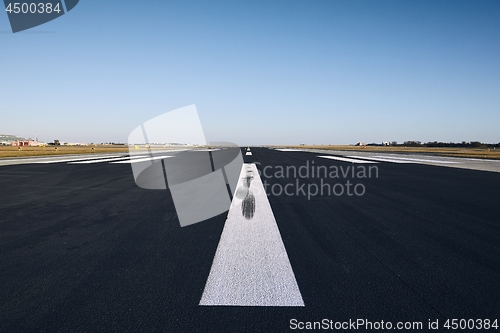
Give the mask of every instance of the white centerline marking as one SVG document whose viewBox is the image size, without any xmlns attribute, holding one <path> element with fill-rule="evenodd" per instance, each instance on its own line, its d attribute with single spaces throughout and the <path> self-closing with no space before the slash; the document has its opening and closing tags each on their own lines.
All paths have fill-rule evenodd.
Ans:
<svg viewBox="0 0 500 333">
<path fill-rule="evenodd" d="M 323 158 L 337 160 L 346 162 L 357 163 L 378 163 L 378 162 L 362 160 L 358 159 L 349 158 L 332 156 L 318 156 L 316 157 Z"/>
<path fill-rule="evenodd" d="M 140 158 L 132 160 L 126 159 L 128 160 L 121 161 L 111 162 L 111 164 L 127 164 L 125 163 L 131 164 L 133 163 L 146 162 L 161 159 L 170 158 L 175 156 L 153 156 L 155 157 L 150 157 Z"/>
<path fill-rule="evenodd" d="M 209 306 L 305 306 L 298 286 L 272 210 L 255 164 L 244 164 L 241 172 L 237 190 L 230 207 L 228 215 L 207 281 L 199 304 Z M 252 218 L 248 219 L 242 213 L 252 205 L 255 209 Z M 244 186 L 248 177 L 252 177 L 249 188 Z"/>
<path fill-rule="evenodd" d="M 245 156 L 246 155 L 249 156 L 247 155 L 252 155 L 252 153 L 250 152 L 246 152 Z"/>
</svg>

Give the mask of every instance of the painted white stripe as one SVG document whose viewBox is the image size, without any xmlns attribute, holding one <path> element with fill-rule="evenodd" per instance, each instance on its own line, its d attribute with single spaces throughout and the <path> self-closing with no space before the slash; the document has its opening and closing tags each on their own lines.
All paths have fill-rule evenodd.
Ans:
<svg viewBox="0 0 500 333">
<path fill-rule="evenodd" d="M 155 156 L 153 157 L 149 157 L 141 158 L 130 160 L 129 159 L 121 161 L 113 162 L 110 163 L 112 164 L 129 164 L 142 162 L 146 162 L 154 160 L 169 158 L 175 156 Z"/>
<path fill-rule="evenodd" d="M 442 163 L 451 164 L 458 163 L 460 162 L 441 160 L 433 160 L 427 159 L 413 158 L 405 157 L 387 156 L 376 156 L 374 157 L 387 158 L 395 159 L 397 160 L 414 161 L 418 163 L 418 162 L 437 163 Z"/>
<path fill-rule="evenodd" d="M 83 164 L 102 163 L 115 161 L 128 160 L 130 159 L 143 158 L 147 156 L 132 156 L 130 157 L 124 157 L 110 158 L 95 160 L 87 160 L 83 161 L 73 162 L 67 163 L 70 164 Z"/>
<path fill-rule="evenodd" d="M 72 162 L 86 160 L 94 160 L 103 159 L 103 156 L 99 157 L 97 157 L 91 158 L 82 157 L 67 159 L 59 159 L 49 160 L 39 161 L 35 161 L 32 163 L 48 164 L 55 163 Z M 115 156 L 106 156 L 109 158 L 120 157 L 117 155 L 113 155 Z"/>
<path fill-rule="evenodd" d="M 153 153 L 168 153 L 177 152 L 190 151 L 194 150 L 191 148 L 187 148 L 189 149 L 167 149 L 163 150 L 151 149 Z M 140 151 L 135 153 L 139 154 L 143 153 L 145 153 Z M 129 152 L 132 153 L 132 151 Z"/>
<path fill-rule="evenodd" d="M 220 149 L 194 149 L 196 150 L 191 150 L 194 151 L 215 151 L 222 150 Z"/>
<path fill-rule="evenodd" d="M 276 150 L 284 152 L 301 152 L 304 150 L 298 149 L 274 149 Z"/>
<path fill-rule="evenodd" d="M 363 159 L 376 161 L 385 162 L 398 163 L 402 164 L 415 163 L 411 161 L 397 160 L 386 158 L 369 157 L 351 156 L 347 156 L 350 158 L 363 158 Z"/>
<path fill-rule="evenodd" d="M 330 156 L 318 156 L 319 158 L 323 158 L 337 160 L 346 162 L 357 163 L 365 163 L 363 164 L 370 163 L 378 163 L 378 162 L 362 160 L 358 159 L 346 158 L 342 157 Z"/>
<path fill-rule="evenodd" d="M 246 152 L 245 156 L 246 155 L 252 155 L 252 153 L 250 152 Z"/>
<path fill-rule="evenodd" d="M 465 160 L 481 162 L 500 162 L 500 160 L 486 159 L 488 158 L 483 159 L 473 158 L 468 158 L 454 157 L 450 157 L 450 159 L 456 159 Z"/>
<path fill-rule="evenodd" d="M 229 210 L 228 215 L 207 281 L 199 304 L 211 306 L 305 306 L 298 286 L 272 210 L 255 164 L 244 164 L 241 173 L 237 189 Z M 248 201 L 250 192 L 254 195 L 255 203 L 255 211 L 252 219 L 245 218 L 242 213 L 243 200 Z M 244 187 L 244 180 L 248 177 L 252 177 L 249 189 Z"/>
</svg>

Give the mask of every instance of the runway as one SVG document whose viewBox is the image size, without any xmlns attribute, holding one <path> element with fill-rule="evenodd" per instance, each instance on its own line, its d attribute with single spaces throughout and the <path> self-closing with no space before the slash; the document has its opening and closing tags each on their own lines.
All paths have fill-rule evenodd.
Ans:
<svg viewBox="0 0 500 333">
<path fill-rule="evenodd" d="M 253 221 L 242 217 L 240 205 L 234 218 L 226 212 L 208 220 L 181 228 L 169 190 L 146 190 L 135 186 L 129 155 L 66 158 L 50 163 L 2 163 L 0 174 L 0 332 L 104 331 L 109 332 L 145 331 L 158 332 L 202 331 L 207 332 L 282 332 L 290 330 L 290 320 L 317 321 L 327 318 L 336 321 L 363 318 L 375 321 L 422 321 L 426 326 L 429 319 L 443 322 L 449 318 L 500 319 L 500 213 L 498 206 L 499 172 L 494 172 L 497 164 L 435 157 L 371 155 L 354 153 L 284 151 L 262 148 L 241 151 L 246 165 L 255 165 L 266 194 L 255 199 L 256 211 L 269 204 L 268 218 Z M 254 287 L 271 286 L 278 280 L 265 276 L 265 272 L 283 272 L 284 287 L 295 283 L 303 304 L 279 298 L 279 303 L 243 304 L 235 291 L 240 279 L 258 276 L 267 283 Z M 282 269 L 265 268 L 260 271 L 253 266 L 258 258 L 272 258 L 278 252 Z M 239 266 L 231 249 L 249 254 L 247 265 Z M 273 219 L 278 231 L 258 233 L 268 227 Z M 228 282 L 224 288 L 209 281 Z M 302 177 L 306 169 L 317 173 Z M 271 292 L 267 291 L 256 298 L 261 300 Z M 267 236 L 271 241 L 258 242 Z"/>
<path fill-rule="evenodd" d="M 438 166 L 442 166 L 473 170 L 496 172 L 500 172 L 500 160 L 471 158 L 462 158 L 441 156 L 428 153 L 392 153 L 374 152 L 352 151 L 341 151 L 314 149 L 277 149 L 278 151 L 299 152 L 310 152 L 316 154 L 320 153 L 324 154 L 337 156 L 337 158 L 345 158 L 369 161 L 383 162 L 405 164 L 420 164 Z"/>
</svg>

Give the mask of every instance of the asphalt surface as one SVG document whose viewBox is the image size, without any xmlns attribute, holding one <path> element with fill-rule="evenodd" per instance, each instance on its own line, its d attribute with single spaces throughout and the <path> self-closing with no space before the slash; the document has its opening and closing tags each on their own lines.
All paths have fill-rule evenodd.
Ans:
<svg viewBox="0 0 500 333">
<path fill-rule="evenodd" d="M 365 195 L 319 195 L 308 197 L 300 192 L 293 195 L 272 195 L 268 197 L 304 303 L 304 307 L 199 306 L 223 228 L 227 213 L 181 229 L 169 190 L 144 190 L 135 185 L 130 165 L 105 163 L 85 164 L 29 164 L 0 166 L 0 332 L 284 332 L 290 330 L 290 320 L 319 321 L 325 318 L 341 322 L 362 318 L 374 321 L 421 321 L 426 326 L 429 319 L 443 323 L 447 318 L 500 319 L 500 213 L 498 206 L 499 173 L 417 164 L 398 164 L 377 162 L 378 178 L 358 178 L 322 179 L 332 185 L 348 181 L 365 185 Z M 314 161 L 315 166 L 353 167 L 352 163 L 320 158 L 309 152 L 283 152 L 261 148 L 252 148 L 252 155 L 244 155 L 245 163 L 257 163 L 258 168 L 276 171 L 278 166 L 298 168 Z M 321 178 L 282 178 L 262 176 L 262 180 L 278 189 L 290 184 L 321 185 Z"/>
</svg>

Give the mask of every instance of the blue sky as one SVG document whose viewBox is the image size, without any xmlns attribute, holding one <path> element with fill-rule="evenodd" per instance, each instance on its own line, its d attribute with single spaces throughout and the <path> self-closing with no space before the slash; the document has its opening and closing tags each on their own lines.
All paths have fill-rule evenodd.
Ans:
<svg viewBox="0 0 500 333">
<path fill-rule="evenodd" d="M 208 141 L 228 141 L 243 145 L 254 144 L 343 144 L 347 143 L 416 140 L 500 142 L 500 1 L 233 1 L 222 2 L 195 1 L 170 2 L 164 1 L 81 1 L 77 7 L 60 18 L 25 32 L 11 34 L 6 13 L 0 15 L 1 74 L 0 87 L 0 133 L 30 137 L 36 131 L 42 141 L 101 142 L 126 142 L 129 133 L 142 122 L 168 111 L 195 103 Z"/>
</svg>

